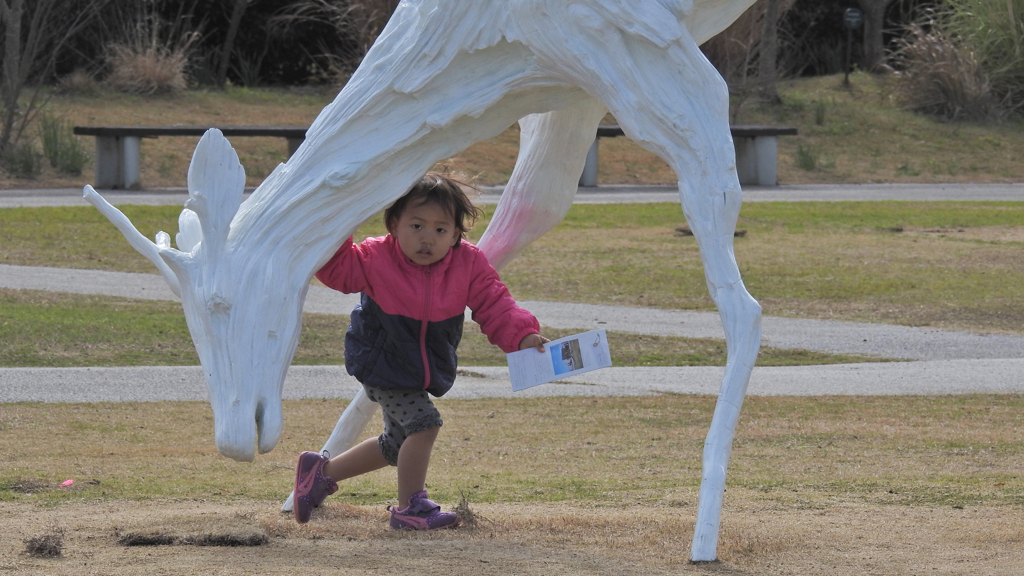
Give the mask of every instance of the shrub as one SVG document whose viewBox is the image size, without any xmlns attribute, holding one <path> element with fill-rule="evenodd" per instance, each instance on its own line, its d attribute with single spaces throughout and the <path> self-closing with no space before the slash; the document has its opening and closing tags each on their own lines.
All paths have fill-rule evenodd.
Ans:
<svg viewBox="0 0 1024 576">
<path fill-rule="evenodd" d="M 815 125 L 822 126 L 825 124 L 827 115 L 827 104 L 823 100 L 819 100 L 814 102 L 814 121 Z"/>
<path fill-rule="evenodd" d="M 907 35 L 900 43 L 896 58 L 900 71 L 897 75 L 893 94 L 900 104 L 912 110 L 952 120 L 981 120 L 996 116 L 998 112 L 987 75 L 975 53 L 968 47 L 936 26 L 927 31 L 919 22 L 909 26 Z"/>
<path fill-rule="evenodd" d="M 15 145 L 10 148 L 2 160 L 6 170 L 12 177 L 29 179 L 39 176 L 42 171 L 42 156 L 38 151 L 33 141 L 23 141 L 19 144 Z"/>
<path fill-rule="evenodd" d="M 89 156 L 80 141 L 73 133 L 72 124 L 68 121 L 46 115 L 42 115 L 40 129 L 40 139 L 42 143 L 43 153 L 53 167 L 63 174 L 80 175 L 89 160 Z"/>
<path fill-rule="evenodd" d="M 813 146 L 809 145 L 799 144 L 796 153 L 796 162 L 798 167 L 807 171 L 816 171 L 819 167 L 819 151 Z"/>
<path fill-rule="evenodd" d="M 83 70 L 77 70 L 69 74 L 60 78 L 55 87 L 56 93 L 73 96 L 96 96 L 100 91 L 100 85 L 93 75 Z"/>
<path fill-rule="evenodd" d="M 942 28 L 949 34 L 959 39 L 972 50 L 980 66 L 987 74 L 992 93 L 1004 109 L 1011 112 L 1020 111 L 1024 106 L 1024 0 L 946 0 L 946 8 L 940 15 Z"/>
<path fill-rule="evenodd" d="M 949 119 L 981 119 L 1022 112 L 1024 108 L 1024 0 L 946 0 L 939 11 L 927 15 L 925 20 L 911 25 L 897 52 L 897 65 L 903 69 L 897 84 L 896 97 L 910 108 Z"/>
</svg>

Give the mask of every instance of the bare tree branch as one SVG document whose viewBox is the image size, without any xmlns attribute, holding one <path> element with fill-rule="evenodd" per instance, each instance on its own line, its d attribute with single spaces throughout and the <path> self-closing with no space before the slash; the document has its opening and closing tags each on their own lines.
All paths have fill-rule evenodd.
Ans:
<svg viewBox="0 0 1024 576">
<path fill-rule="evenodd" d="M 42 94 L 39 87 L 53 69 L 58 55 L 65 44 L 88 24 L 109 0 L 33 0 L 27 4 L 22 0 L 0 0 L 0 24 L 2 28 L 4 51 L 0 81 L 0 156 L 4 156 L 22 137 L 41 106 Z M 26 87 L 34 79 L 37 85 L 24 109 L 19 102 Z"/>
</svg>

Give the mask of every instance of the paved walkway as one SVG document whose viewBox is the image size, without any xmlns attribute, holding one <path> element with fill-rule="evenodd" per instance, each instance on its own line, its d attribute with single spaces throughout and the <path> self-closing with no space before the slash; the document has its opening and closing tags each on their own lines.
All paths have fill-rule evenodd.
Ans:
<svg viewBox="0 0 1024 576">
<path fill-rule="evenodd" d="M 1024 337 L 986 335 L 887 325 L 765 317 L 763 322 L 763 344 L 784 348 L 797 348 L 912 360 L 899 362 L 820 366 L 755 368 L 749 392 L 755 395 L 801 394 L 812 395 L 843 394 L 953 394 L 979 392 L 1024 393 Z M 135 368 L 0 369 L 0 401 L 204 400 L 207 396 L 199 367 L 139 367 Z M 469 368 L 448 397 L 456 398 L 549 395 L 631 395 L 669 392 L 715 394 L 722 375 L 722 367 L 642 368 L 609 368 L 512 394 L 506 368 Z M 599 327 L 614 331 L 719 338 L 723 333 L 717 314 L 578 304 L 523 301 L 547 327 L 588 329 Z M 999 185 L 807 186 L 747 189 L 746 201 L 855 200 L 1024 200 L 1024 184 Z M 158 275 L 0 265 L 0 287 L 117 295 L 127 297 L 171 300 L 176 299 Z M 340 367 L 333 366 L 291 367 L 284 391 L 285 398 L 349 398 L 359 387 Z M 676 201 L 675 191 L 666 187 L 605 187 L 579 193 L 578 202 Z M 75 191 L 0 191 L 0 207 L 85 204 Z M 305 311 L 328 314 L 348 314 L 356 299 L 314 286 L 307 297 Z M 181 204 L 186 196 L 180 191 L 103 193 L 115 203 Z M 495 201 L 501 190 L 490 189 L 482 201 Z"/>
<path fill-rule="evenodd" d="M 943 201 L 1024 201 L 1024 183 L 1000 184 L 862 184 L 848 185 L 826 184 L 765 186 L 749 186 L 744 188 L 744 202 L 773 201 Z M 637 186 L 615 185 L 580 189 L 575 201 L 581 203 L 678 202 L 678 192 L 674 186 Z M 0 190 L 0 208 L 74 205 L 89 206 L 82 198 L 80 189 L 41 189 L 37 190 Z M 187 197 L 187 191 L 183 189 L 132 191 L 100 190 L 101 194 L 114 205 L 132 204 L 155 205 L 182 205 Z M 483 187 L 478 203 L 495 204 L 500 197 L 502 187 Z"/>
</svg>

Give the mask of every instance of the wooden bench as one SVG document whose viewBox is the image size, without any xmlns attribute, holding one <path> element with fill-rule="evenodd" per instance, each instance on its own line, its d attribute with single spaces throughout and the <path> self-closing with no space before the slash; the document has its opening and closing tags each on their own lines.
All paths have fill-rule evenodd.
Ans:
<svg viewBox="0 0 1024 576">
<path fill-rule="evenodd" d="M 738 175 L 741 184 L 769 186 L 777 185 L 777 136 L 798 134 L 797 127 L 758 126 L 754 125 L 744 126 L 731 126 L 731 131 L 734 142 Z M 580 180 L 580 186 L 591 187 L 597 185 L 598 143 L 601 137 L 615 137 L 624 135 L 623 130 L 617 125 L 600 125 L 594 142 L 588 153 L 584 170 Z"/>
<path fill-rule="evenodd" d="M 96 155 L 94 185 L 98 188 L 134 189 L 139 187 L 141 139 L 165 136 L 188 136 L 201 137 L 210 127 L 75 126 L 73 130 L 76 135 L 96 137 Z M 777 135 L 797 135 L 797 128 L 769 126 L 731 126 L 736 152 L 737 168 L 741 184 L 773 186 L 777 184 Z M 287 139 L 289 157 L 304 140 L 307 127 L 217 127 L 226 136 L 279 137 Z M 597 185 L 598 143 L 601 137 L 615 137 L 625 135 L 618 125 L 603 125 L 598 127 L 594 143 L 588 153 L 584 170 L 580 179 L 580 186 L 592 187 Z"/>
<path fill-rule="evenodd" d="M 140 144 L 142 138 L 156 138 L 162 136 L 190 136 L 201 137 L 210 127 L 187 127 L 75 126 L 72 131 L 77 135 L 96 137 L 96 156 L 94 185 L 98 188 L 136 189 L 140 187 Z M 287 140 L 289 157 L 304 140 L 307 127 L 217 127 L 226 136 L 282 137 Z"/>
</svg>

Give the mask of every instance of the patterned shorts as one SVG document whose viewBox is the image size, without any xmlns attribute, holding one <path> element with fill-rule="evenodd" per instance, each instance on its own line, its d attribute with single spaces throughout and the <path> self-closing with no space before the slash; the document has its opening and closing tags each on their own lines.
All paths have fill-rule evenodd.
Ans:
<svg viewBox="0 0 1024 576">
<path fill-rule="evenodd" d="M 363 386 L 368 398 L 381 406 L 385 429 L 378 439 L 383 456 L 392 466 L 396 466 L 400 447 L 409 435 L 434 428 L 441 427 L 443 423 L 441 416 L 426 391 L 386 390 Z"/>
</svg>

